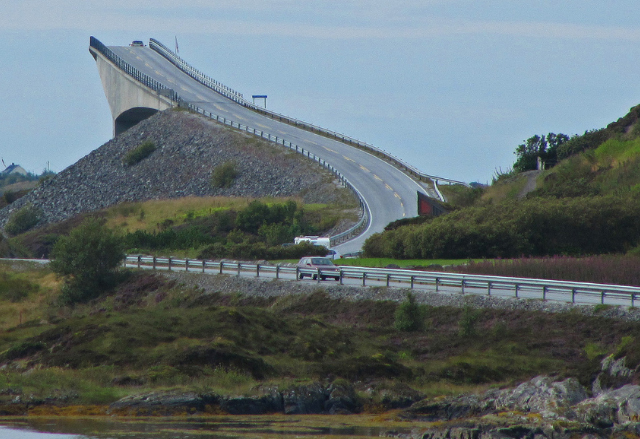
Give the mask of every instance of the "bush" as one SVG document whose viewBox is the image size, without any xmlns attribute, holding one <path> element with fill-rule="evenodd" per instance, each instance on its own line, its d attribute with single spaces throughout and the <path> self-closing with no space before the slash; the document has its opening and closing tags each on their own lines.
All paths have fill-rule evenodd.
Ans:
<svg viewBox="0 0 640 439">
<path fill-rule="evenodd" d="M 103 292 L 115 285 L 117 270 L 124 256 L 122 243 L 121 239 L 105 226 L 103 221 L 93 218 L 89 218 L 71 232 L 68 236 L 59 238 L 54 247 L 52 253 L 51 269 L 57 274 L 65 279 L 61 298 L 62 304 L 72 304 L 89 300 L 98 296 Z"/>
<path fill-rule="evenodd" d="M 12 235 L 17 235 L 26 232 L 38 224 L 42 217 L 43 211 L 38 207 L 32 205 L 32 204 L 28 204 L 12 213 L 5 225 L 5 231 Z"/>
<path fill-rule="evenodd" d="M 147 140 L 137 147 L 129 151 L 124 157 L 122 161 L 124 165 L 128 166 L 132 166 L 138 163 L 153 153 L 157 148 L 153 142 L 149 140 Z"/>
<path fill-rule="evenodd" d="M 476 329 L 476 325 L 480 315 L 479 311 L 473 308 L 469 305 L 465 305 L 463 309 L 462 315 L 459 324 L 459 335 L 462 337 L 471 337 L 477 335 Z"/>
<path fill-rule="evenodd" d="M 421 305 L 416 302 L 415 295 L 409 292 L 406 297 L 406 300 L 398 306 L 395 312 L 395 320 L 394 324 L 395 328 L 401 331 L 419 331 L 424 329 L 424 320 L 426 316 L 426 310 L 425 306 Z"/>
<path fill-rule="evenodd" d="M 230 188 L 235 181 L 238 175 L 237 165 L 235 161 L 228 161 L 223 164 L 218 166 L 213 170 L 211 178 L 211 184 L 213 188 Z"/>
</svg>

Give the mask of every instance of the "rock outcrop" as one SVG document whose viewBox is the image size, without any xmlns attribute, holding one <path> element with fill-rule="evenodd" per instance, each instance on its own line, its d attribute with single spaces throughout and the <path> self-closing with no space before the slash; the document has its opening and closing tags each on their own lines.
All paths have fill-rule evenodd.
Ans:
<svg viewBox="0 0 640 439">
<path fill-rule="evenodd" d="M 231 196 L 252 197 L 275 196 L 302 196 L 305 202 L 330 202 L 344 196 L 352 195 L 338 192 L 332 175 L 310 160 L 285 148 L 223 126 L 198 115 L 182 111 L 167 110 L 151 117 L 98 148 L 54 177 L 44 182 L 28 194 L 0 211 L 0 226 L 4 226 L 11 213 L 30 203 L 42 209 L 41 225 L 62 221 L 80 213 L 98 210 L 123 202 L 190 196 Z M 227 162 L 235 162 L 238 176 L 230 188 L 215 188 L 210 184 L 213 169 Z M 153 142 L 157 149 L 150 156 L 131 166 L 123 165 L 123 158 L 130 151 L 148 141 Z"/>
</svg>

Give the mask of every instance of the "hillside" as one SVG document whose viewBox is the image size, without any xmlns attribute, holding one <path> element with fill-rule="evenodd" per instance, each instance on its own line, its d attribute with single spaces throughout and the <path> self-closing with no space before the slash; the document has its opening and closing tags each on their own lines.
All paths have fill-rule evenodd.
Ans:
<svg viewBox="0 0 640 439">
<path fill-rule="evenodd" d="M 516 149 L 521 165 L 524 158 L 535 163 L 538 157 L 549 157 L 552 151 L 560 160 L 555 166 L 542 170 L 513 171 L 497 174 L 492 186 L 468 188 L 457 186 L 444 187 L 443 192 L 449 201 L 452 213 L 438 218 L 419 218 L 407 225 L 401 223 L 391 224 L 385 233 L 372 236 L 365 244 L 364 251 L 368 257 L 425 258 L 505 258 L 559 256 L 579 256 L 605 254 L 640 254 L 640 161 L 640 125 L 638 121 L 640 106 L 632 108 L 627 115 L 599 130 L 589 131 L 579 136 L 573 136 L 553 150 L 544 143 L 545 136 L 534 136 Z M 551 133 L 546 137 L 556 139 L 556 135 Z"/>
<path fill-rule="evenodd" d="M 638 381 L 638 309 L 600 306 L 588 307 L 537 301 L 506 300 L 485 296 L 468 296 L 427 293 L 417 296 L 415 313 L 407 313 L 406 291 L 299 282 L 268 282 L 252 279 L 181 272 L 163 273 L 133 272 L 115 290 L 90 302 L 70 307 L 59 304 L 59 285 L 47 267 L 17 262 L 2 262 L 0 272 L 8 288 L 0 289 L 0 364 L 3 368 L 0 411 L 5 415 L 123 415 L 375 413 L 412 406 L 408 410 L 395 413 L 409 422 L 463 422 L 469 427 L 496 428 L 492 416 L 533 429 L 551 428 L 559 418 L 566 428 L 605 434 L 609 427 L 638 415 L 638 405 L 628 408 L 613 406 L 622 386 Z M 628 399 L 640 400 L 639 386 L 624 386 Z M 518 396 L 517 384 L 525 385 L 527 399 L 504 401 Z M 409 317 L 419 323 L 409 331 L 398 323 Z M 532 414 L 518 421 L 518 413 Z M 442 398 L 463 393 L 458 399 Z"/>
<path fill-rule="evenodd" d="M 338 188 L 331 174 L 321 169 L 311 161 L 281 147 L 220 125 L 197 115 L 182 111 L 165 111 L 155 115 L 98 148 L 54 177 L 42 183 L 30 193 L 0 211 L 0 226 L 4 227 L 11 214 L 28 205 L 35 206 L 39 219 L 38 226 L 63 221 L 81 213 L 99 210 L 119 203 L 190 196 L 286 197 L 297 196 L 307 203 L 329 202 L 352 197 L 347 190 Z M 234 168 L 235 176 L 231 184 L 212 185 L 212 173 L 226 165 Z M 128 153 L 144 145 L 154 145 L 155 149 L 149 156 L 132 165 L 125 164 Z"/>
</svg>

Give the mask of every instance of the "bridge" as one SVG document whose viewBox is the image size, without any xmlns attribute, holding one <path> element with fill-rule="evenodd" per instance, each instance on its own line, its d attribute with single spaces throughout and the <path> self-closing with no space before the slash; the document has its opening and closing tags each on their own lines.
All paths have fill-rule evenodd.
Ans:
<svg viewBox="0 0 640 439">
<path fill-rule="evenodd" d="M 104 90 L 111 110 L 115 136 L 156 112 L 178 106 L 186 107 L 226 124 L 281 144 L 314 159 L 337 175 L 360 199 L 363 213 L 361 219 L 354 229 L 332 239 L 333 246 L 343 254 L 360 250 L 365 240 L 374 233 L 382 231 L 387 224 L 399 218 L 418 216 L 417 193 L 443 199 L 437 188 L 437 182 L 462 183 L 424 174 L 397 158 L 364 142 L 269 111 L 248 101 L 239 93 L 196 70 L 159 42 L 151 38 L 149 46 L 106 46 L 92 36 L 89 49 L 96 62 Z"/>
</svg>

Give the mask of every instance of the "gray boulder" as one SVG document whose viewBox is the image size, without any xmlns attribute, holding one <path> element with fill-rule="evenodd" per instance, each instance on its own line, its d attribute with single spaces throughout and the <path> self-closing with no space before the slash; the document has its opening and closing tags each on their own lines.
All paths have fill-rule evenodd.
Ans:
<svg viewBox="0 0 640 439">
<path fill-rule="evenodd" d="M 601 428 L 606 428 L 614 426 L 616 424 L 623 424 L 631 422 L 637 422 L 640 418 L 640 386 L 636 385 L 626 385 L 620 388 L 602 393 L 596 397 L 586 400 L 577 405 L 575 409 L 575 414 L 577 419 Z"/>
<path fill-rule="evenodd" d="M 538 376 L 512 390 L 504 390 L 495 400 L 495 409 L 500 410 L 514 410 L 539 413 L 543 416 L 549 418 L 564 417 L 571 407 L 587 399 L 588 395 L 583 386 L 574 378 L 570 378 L 558 382 L 547 376 Z"/>
</svg>

